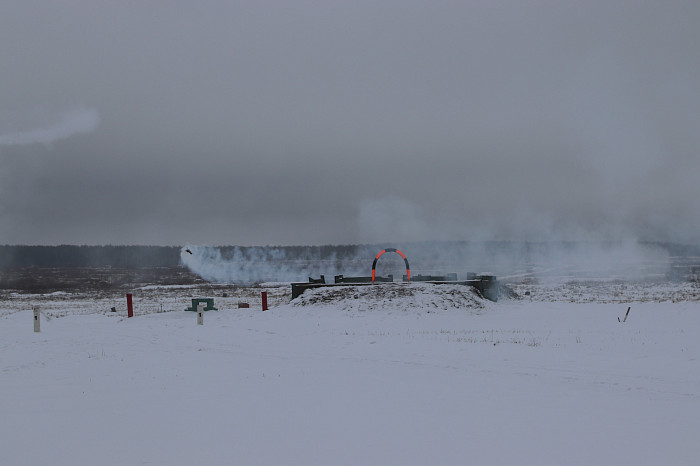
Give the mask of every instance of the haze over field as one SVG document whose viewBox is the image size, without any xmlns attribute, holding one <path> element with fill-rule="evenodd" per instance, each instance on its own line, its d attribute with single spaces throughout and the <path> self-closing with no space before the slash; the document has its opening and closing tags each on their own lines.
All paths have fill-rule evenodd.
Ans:
<svg viewBox="0 0 700 466">
<path fill-rule="evenodd" d="M 30 0 L 0 3 L 0 75 L 0 244 L 344 244 L 428 240 L 498 239 L 519 240 L 643 240 L 700 243 L 700 186 L 696 180 L 700 167 L 700 63 L 698 56 L 700 4 L 696 2 L 583 1 L 357 2 L 269 2 L 208 0 L 200 2 L 94 2 Z"/>
</svg>

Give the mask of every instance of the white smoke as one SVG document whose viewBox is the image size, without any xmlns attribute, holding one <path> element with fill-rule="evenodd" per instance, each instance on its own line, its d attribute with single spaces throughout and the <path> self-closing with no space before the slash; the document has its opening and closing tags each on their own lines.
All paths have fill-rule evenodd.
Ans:
<svg viewBox="0 0 700 466">
<path fill-rule="evenodd" d="M 196 245 L 186 245 L 181 250 L 180 256 L 182 264 L 207 281 L 214 283 L 237 284 L 250 284 L 264 282 L 292 282 L 305 281 L 310 277 L 316 278 L 322 274 L 326 275 L 326 279 L 332 282 L 334 274 L 356 274 L 363 270 L 363 275 L 368 275 L 371 268 L 371 257 L 362 257 L 360 261 L 354 257 L 338 260 L 334 254 L 324 255 L 317 250 L 316 253 L 307 251 L 300 254 L 291 252 L 283 248 L 269 247 L 230 247 L 224 248 Z"/>
<path fill-rule="evenodd" d="M 218 283 L 235 283 L 237 276 L 237 265 L 233 263 L 227 263 L 223 258 L 219 249 L 207 246 L 202 246 L 186 245 L 181 250 L 181 262 L 193 272 L 208 281 Z"/>
<path fill-rule="evenodd" d="M 47 144 L 60 140 L 65 139 L 78 134 L 91 132 L 97 128 L 100 122 L 99 114 L 95 109 L 84 109 L 84 108 L 66 112 L 61 115 L 56 123 L 43 128 L 14 132 L 0 135 L 0 145 L 8 146 L 34 144 L 40 143 Z"/>
<path fill-rule="evenodd" d="M 397 246 L 410 258 L 413 276 L 419 273 L 431 274 L 472 272 L 494 274 L 501 277 L 536 276 L 541 280 L 555 281 L 559 279 L 638 279 L 662 276 L 670 271 L 669 252 L 658 245 L 641 241 L 631 231 L 606 225 L 585 228 L 575 223 L 563 224 L 547 213 L 525 207 L 482 214 L 469 210 L 469 204 L 488 201 L 488 199 L 465 200 L 466 208 L 460 212 L 448 212 L 455 220 L 438 215 L 441 206 L 436 206 L 432 211 L 404 198 L 391 196 L 362 202 L 359 209 L 358 228 L 362 242 L 373 244 L 382 241 L 390 241 L 392 246 Z"/>
<path fill-rule="evenodd" d="M 669 252 L 660 245 L 639 243 L 633 240 L 612 242 L 448 242 L 444 241 L 395 243 L 390 245 L 401 250 L 411 263 L 411 276 L 456 273 L 459 280 L 468 278 L 469 273 L 494 275 L 507 281 L 532 280 L 551 282 L 586 280 L 634 280 L 664 278 L 670 270 Z M 369 276 L 375 255 L 385 246 L 368 244 L 353 246 L 304 247 L 219 247 L 187 245 L 181 249 L 181 263 L 208 282 L 227 284 L 252 284 L 264 282 L 305 282 L 308 277 L 317 278 L 324 274 L 327 283 L 333 283 L 335 275 L 356 276 Z M 405 271 L 404 260 L 397 255 L 390 254 L 382 257 L 376 268 L 378 276 L 393 275 L 395 280 L 400 280 Z"/>
</svg>

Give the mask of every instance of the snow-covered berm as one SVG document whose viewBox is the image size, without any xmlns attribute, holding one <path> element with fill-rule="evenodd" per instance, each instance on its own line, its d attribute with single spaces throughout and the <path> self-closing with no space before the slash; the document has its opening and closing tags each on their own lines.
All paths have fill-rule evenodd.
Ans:
<svg viewBox="0 0 700 466">
<path fill-rule="evenodd" d="M 0 465 L 209 464 L 392 464 L 677 465 L 700 465 L 700 303 L 694 284 L 584 284 L 549 285 L 523 284 L 513 286 L 520 298 L 485 301 L 465 287 L 403 284 L 309 290 L 290 304 L 289 287 L 233 288 L 223 297 L 220 288 L 148 287 L 134 291 L 135 318 L 127 318 L 124 295 L 65 294 L 35 295 L 4 293 L 0 307 Z M 214 297 L 218 311 L 205 312 L 203 326 L 197 325 L 196 313 L 184 311 L 194 297 Z M 33 332 L 33 305 L 42 308 L 41 333 Z M 260 311 L 260 291 L 269 291 L 270 310 Z M 238 301 L 250 302 L 250 309 L 238 309 Z M 627 322 L 618 322 L 631 307 Z"/>
</svg>

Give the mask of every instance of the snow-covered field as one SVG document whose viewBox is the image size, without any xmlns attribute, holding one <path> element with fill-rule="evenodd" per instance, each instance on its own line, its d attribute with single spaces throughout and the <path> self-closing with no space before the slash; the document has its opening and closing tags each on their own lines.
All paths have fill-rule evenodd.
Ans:
<svg viewBox="0 0 700 466">
<path fill-rule="evenodd" d="M 511 287 L 520 296 L 489 303 L 462 286 L 415 284 L 309 290 L 291 304 L 289 285 L 269 284 L 259 288 L 149 287 L 134 290 L 135 318 L 126 318 L 125 296 L 53 293 L 48 295 L 2 294 L 0 307 L 0 465 L 213 464 L 531 464 L 700 465 L 700 290 L 696 282 L 568 282 L 554 285 L 518 283 Z M 218 310 L 204 313 L 204 325 L 197 325 L 196 313 L 184 311 L 192 297 L 214 297 Z M 42 308 L 41 333 L 33 332 L 33 305 Z M 268 291 L 270 310 L 260 311 L 260 291 Z M 238 309 L 238 301 L 251 303 L 248 309 Z M 618 322 L 631 307 L 627 322 Z"/>
</svg>

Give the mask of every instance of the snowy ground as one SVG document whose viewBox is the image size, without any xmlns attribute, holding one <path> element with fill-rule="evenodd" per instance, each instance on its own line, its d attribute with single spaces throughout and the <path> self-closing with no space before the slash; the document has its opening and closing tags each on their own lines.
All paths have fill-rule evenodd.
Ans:
<svg viewBox="0 0 700 466">
<path fill-rule="evenodd" d="M 3 293 L 0 306 L 0 465 L 188 464 L 587 464 L 700 464 L 700 292 L 696 283 L 607 282 L 512 285 L 520 298 L 484 301 L 464 287 L 396 284 L 385 287 L 353 287 L 310 290 L 290 304 L 290 287 L 271 284 L 258 288 L 145 287 L 134 291 L 135 318 L 127 319 L 124 295 L 34 294 Z M 196 313 L 184 312 L 192 297 L 213 296 L 219 311 L 205 312 L 203 326 L 197 325 Z M 31 308 L 38 304 L 42 310 L 41 333 L 34 333 Z M 260 291 L 269 292 L 270 311 L 260 312 Z M 238 309 L 238 301 L 250 302 L 250 309 Z M 630 306 L 627 322 L 617 322 Z"/>
</svg>

